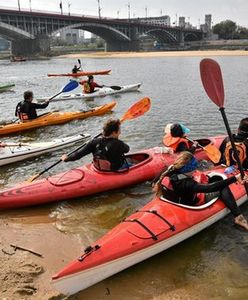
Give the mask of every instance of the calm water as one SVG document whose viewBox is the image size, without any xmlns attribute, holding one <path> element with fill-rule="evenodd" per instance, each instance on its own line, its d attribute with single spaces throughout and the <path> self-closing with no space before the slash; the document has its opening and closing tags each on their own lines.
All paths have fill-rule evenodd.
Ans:
<svg viewBox="0 0 248 300">
<path fill-rule="evenodd" d="M 246 299 L 248 294 L 248 234 L 232 226 L 232 217 L 228 217 L 194 237 L 169 250 L 118 274 L 80 293 L 78 299 L 135 299 L 166 299 L 171 299 L 177 294 L 178 299 L 192 298 L 201 299 L 212 297 L 216 299 Z M 95 106 L 115 99 L 119 104 L 111 116 L 120 117 L 136 101 L 147 95 L 152 99 L 152 109 L 145 115 L 132 121 L 125 122 L 122 127 L 122 137 L 134 150 L 161 145 L 164 126 L 168 123 L 178 121 L 190 128 L 192 138 L 226 133 L 217 107 L 207 97 L 200 81 L 199 68 L 200 57 L 165 57 L 163 58 L 121 58 L 81 59 L 85 70 L 113 69 L 110 76 L 96 76 L 96 82 L 108 85 L 121 85 L 142 82 L 141 91 L 87 101 L 52 102 L 46 110 L 64 110 L 71 111 Z M 135 210 L 149 201 L 152 197 L 150 186 L 145 183 L 139 186 L 91 197 L 86 199 L 55 204 L 41 208 L 22 209 L 12 213 L 18 218 L 24 216 L 31 219 L 34 214 L 42 214 L 46 223 L 48 218 L 62 232 L 79 235 L 83 248 L 98 238 Z M 51 96 L 56 93 L 69 81 L 65 78 L 48 78 L 45 74 L 68 72 L 77 61 L 73 59 L 63 59 L 55 58 L 50 60 L 19 63 L 10 63 L 6 61 L 0 61 L 0 73 L 1 83 L 12 82 L 16 85 L 13 92 L 0 94 L 1 122 L 15 119 L 14 110 L 18 101 L 22 100 L 23 90 L 32 89 L 37 97 Z M 225 105 L 228 118 L 232 129 L 236 129 L 240 119 L 247 116 L 247 93 L 248 61 L 247 57 L 216 57 L 222 68 L 226 96 Z M 59 136 L 65 136 L 82 132 L 88 132 L 94 135 L 100 131 L 103 123 L 110 116 L 104 116 L 80 121 L 75 121 L 64 125 L 43 128 L 10 137 L 1 138 L 5 141 L 26 141 L 49 140 Z M 57 160 L 64 151 L 60 150 L 55 153 L 32 160 L 7 167 L 1 168 L 0 181 L 0 188 L 9 187 L 40 171 Z M 50 174 L 61 172 L 79 164 L 78 162 L 57 165 Z M 243 206 L 244 215 L 248 216 L 248 205 Z M 80 163 L 89 162 L 91 157 L 85 157 Z M 107 286 L 112 294 L 106 296 Z"/>
</svg>

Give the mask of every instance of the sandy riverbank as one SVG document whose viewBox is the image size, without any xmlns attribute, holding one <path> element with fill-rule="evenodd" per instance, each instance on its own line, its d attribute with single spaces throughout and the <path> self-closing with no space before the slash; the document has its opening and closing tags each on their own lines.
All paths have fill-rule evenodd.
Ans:
<svg viewBox="0 0 248 300">
<path fill-rule="evenodd" d="M 210 50 L 208 51 L 172 51 L 150 52 L 98 52 L 84 53 L 70 54 L 62 55 L 59 57 L 68 58 L 85 58 L 83 57 L 92 58 L 126 58 L 151 57 L 175 57 L 186 56 L 184 57 L 191 56 L 189 57 L 198 56 L 208 57 L 215 56 L 248 56 L 248 51 L 242 50 L 216 50 L 214 51 Z"/>
</svg>

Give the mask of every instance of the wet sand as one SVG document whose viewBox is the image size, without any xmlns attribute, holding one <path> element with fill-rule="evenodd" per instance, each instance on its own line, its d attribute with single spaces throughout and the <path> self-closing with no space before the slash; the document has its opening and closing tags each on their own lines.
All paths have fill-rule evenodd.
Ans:
<svg viewBox="0 0 248 300">
<path fill-rule="evenodd" d="M 59 57 L 66 58 L 85 58 L 83 57 L 92 58 L 126 58 L 151 57 L 178 57 L 182 56 L 187 57 L 187 56 L 191 57 L 196 56 L 206 57 L 217 56 L 248 56 L 248 51 L 242 50 L 212 50 L 206 51 L 208 50 L 204 51 L 170 51 L 148 52 L 94 52 L 86 53 L 70 54 L 62 55 Z"/>
</svg>

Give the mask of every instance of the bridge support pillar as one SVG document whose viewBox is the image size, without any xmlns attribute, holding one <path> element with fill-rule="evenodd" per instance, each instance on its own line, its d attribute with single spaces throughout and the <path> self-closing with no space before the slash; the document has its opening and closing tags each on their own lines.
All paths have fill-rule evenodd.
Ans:
<svg viewBox="0 0 248 300">
<path fill-rule="evenodd" d="M 15 56 L 27 56 L 44 55 L 48 55 L 50 52 L 50 42 L 48 37 L 46 36 L 39 36 L 32 40 L 33 39 L 28 39 L 16 40 L 12 42 L 12 47 L 11 45 L 12 50 L 12 54 Z"/>
<path fill-rule="evenodd" d="M 130 42 L 124 41 L 113 41 L 109 42 L 109 40 L 106 45 L 106 51 L 109 52 L 120 51 L 118 52 L 131 51 L 139 51 L 140 49 L 140 44 L 139 40 L 135 40 L 133 41 L 128 41 Z"/>
</svg>

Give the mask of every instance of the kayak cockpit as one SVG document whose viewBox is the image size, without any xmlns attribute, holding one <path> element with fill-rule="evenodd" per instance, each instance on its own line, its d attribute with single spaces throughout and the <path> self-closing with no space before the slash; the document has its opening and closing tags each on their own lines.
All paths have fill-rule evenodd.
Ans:
<svg viewBox="0 0 248 300">
<path fill-rule="evenodd" d="M 169 203 L 173 205 L 181 207 L 186 209 L 195 210 L 200 210 L 205 209 L 209 207 L 215 203 L 218 199 L 218 197 L 217 196 L 213 198 L 207 202 L 204 203 L 200 202 L 194 206 L 191 206 L 175 202 L 172 201 L 165 198 L 166 197 L 161 196 L 160 199 L 161 200 Z M 211 172 L 206 175 L 209 177 L 209 183 L 214 182 L 225 179 L 228 177 L 226 175 L 218 172 Z"/>
</svg>

